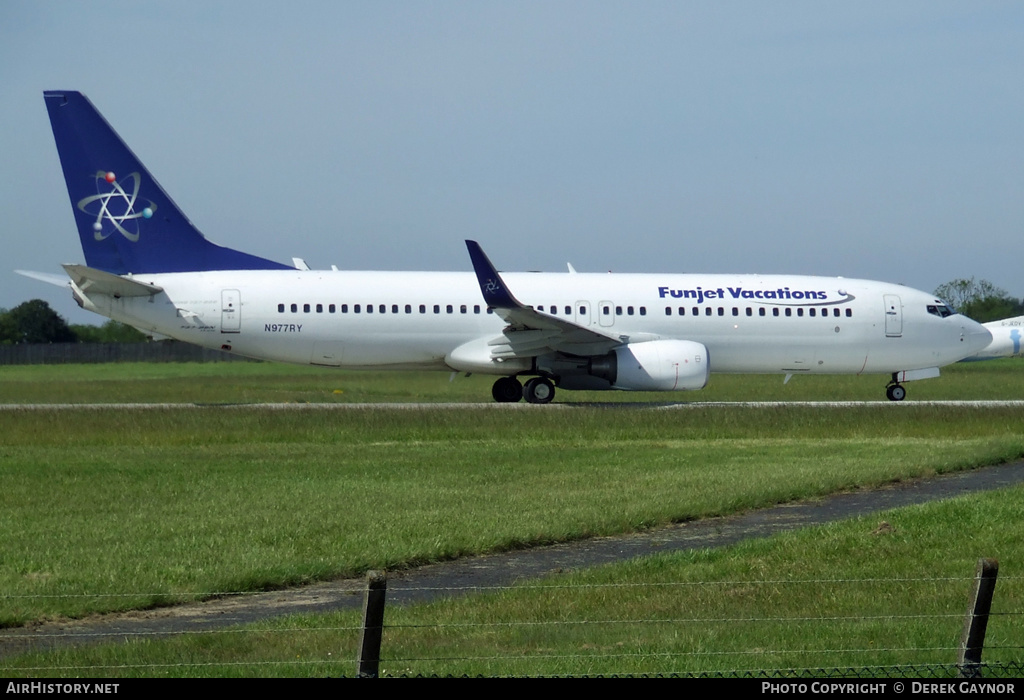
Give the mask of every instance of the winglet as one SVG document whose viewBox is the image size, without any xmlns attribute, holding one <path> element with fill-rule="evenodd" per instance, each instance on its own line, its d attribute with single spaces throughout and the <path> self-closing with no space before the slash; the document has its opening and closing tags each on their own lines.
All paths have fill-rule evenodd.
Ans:
<svg viewBox="0 0 1024 700">
<path fill-rule="evenodd" d="M 481 290 L 485 303 L 490 307 L 497 309 L 508 309 L 524 307 L 506 287 L 504 282 L 494 266 L 476 241 L 465 240 L 468 250 Z"/>
</svg>

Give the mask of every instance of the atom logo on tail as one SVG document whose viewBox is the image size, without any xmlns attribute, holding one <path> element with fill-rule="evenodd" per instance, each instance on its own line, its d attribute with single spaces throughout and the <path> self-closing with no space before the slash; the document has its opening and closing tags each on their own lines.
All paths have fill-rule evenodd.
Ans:
<svg viewBox="0 0 1024 700">
<path fill-rule="evenodd" d="M 129 174 L 126 179 L 132 182 L 130 194 L 123 188 L 114 173 L 109 171 L 98 171 L 95 175 L 98 194 L 84 198 L 77 203 L 78 209 L 96 218 L 93 227 L 95 240 L 102 241 L 115 232 L 111 230 L 104 231 L 104 222 L 108 222 L 129 241 L 137 242 L 139 238 L 138 219 L 150 219 L 158 207 L 150 200 L 146 200 L 149 204 L 137 212 L 135 209 L 141 182 L 140 174 L 136 172 Z M 99 192 L 102 185 L 108 185 L 113 188 L 107 192 Z M 126 229 L 124 225 L 134 221 L 134 231 Z M 96 203 L 99 207 L 96 212 Z"/>
</svg>

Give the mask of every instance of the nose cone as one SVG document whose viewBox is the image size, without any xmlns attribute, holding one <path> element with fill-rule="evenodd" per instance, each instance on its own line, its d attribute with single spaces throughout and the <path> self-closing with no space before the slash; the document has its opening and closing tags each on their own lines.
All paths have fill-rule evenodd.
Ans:
<svg viewBox="0 0 1024 700">
<path fill-rule="evenodd" d="M 966 317 L 962 317 L 961 334 L 963 357 L 969 357 L 977 354 L 989 346 L 992 341 L 993 337 L 990 331 L 982 325 Z"/>
</svg>

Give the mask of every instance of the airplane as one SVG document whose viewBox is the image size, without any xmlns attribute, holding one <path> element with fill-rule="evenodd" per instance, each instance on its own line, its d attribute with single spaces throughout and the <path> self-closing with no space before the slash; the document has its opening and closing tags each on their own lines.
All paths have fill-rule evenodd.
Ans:
<svg viewBox="0 0 1024 700">
<path fill-rule="evenodd" d="M 982 324 L 993 335 L 990 344 L 977 353 L 962 360 L 963 362 L 992 359 L 1007 357 L 1022 357 L 1022 337 L 1024 337 L 1024 315 L 1011 318 L 1003 319 Z"/>
<path fill-rule="evenodd" d="M 44 96 L 86 263 L 63 265 L 70 281 L 43 273 L 22 274 L 68 286 L 80 307 L 155 334 L 264 360 L 359 369 L 439 370 L 496 375 L 491 394 L 497 402 L 550 403 L 557 390 L 687 391 L 703 389 L 711 373 L 808 374 L 887 374 L 886 398 L 899 402 L 907 394 L 903 382 L 939 376 L 939 368 L 979 352 L 991 343 L 992 333 L 930 294 L 898 285 L 857 279 L 782 275 L 622 274 L 564 273 L 500 273 L 476 241 L 465 241 L 474 272 L 389 272 L 312 270 L 299 258 L 291 266 L 214 244 L 197 230 L 85 96 L 74 91 L 45 91 Z"/>
</svg>

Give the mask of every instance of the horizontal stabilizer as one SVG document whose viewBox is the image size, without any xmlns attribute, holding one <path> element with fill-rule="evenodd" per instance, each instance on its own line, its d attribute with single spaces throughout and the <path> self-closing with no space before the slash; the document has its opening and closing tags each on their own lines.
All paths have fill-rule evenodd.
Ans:
<svg viewBox="0 0 1024 700">
<path fill-rule="evenodd" d="M 65 264 L 64 268 L 77 288 L 87 295 L 94 293 L 112 296 L 116 298 L 153 296 L 163 291 L 161 287 L 118 276 L 113 274 L 81 265 Z"/>
<path fill-rule="evenodd" d="M 68 277 L 57 274 L 23 270 L 15 270 L 14 272 L 20 275 L 60 287 L 67 287 L 69 284 Z"/>
</svg>

